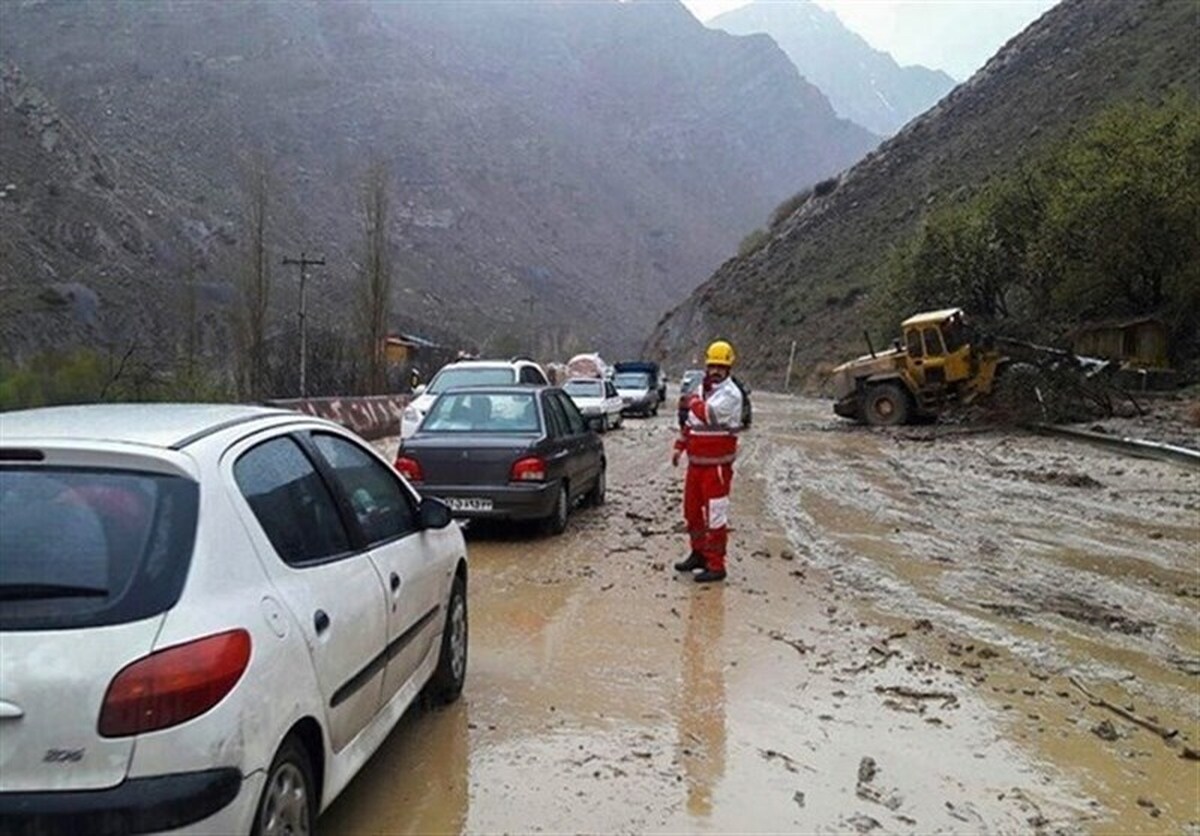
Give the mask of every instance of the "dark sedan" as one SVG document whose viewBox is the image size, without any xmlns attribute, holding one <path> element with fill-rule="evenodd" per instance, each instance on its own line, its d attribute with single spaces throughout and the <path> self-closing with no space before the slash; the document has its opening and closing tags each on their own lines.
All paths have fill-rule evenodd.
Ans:
<svg viewBox="0 0 1200 836">
<path fill-rule="evenodd" d="M 458 518 L 542 520 L 547 531 L 557 534 L 564 531 L 570 511 L 580 501 L 599 506 L 604 501 L 606 460 L 603 445 L 570 398 L 557 388 L 498 386 L 451 390 L 439 395 L 414 435 L 403 441 L 394 466 L 425 495 L 441 498 Z"/>
</svg>

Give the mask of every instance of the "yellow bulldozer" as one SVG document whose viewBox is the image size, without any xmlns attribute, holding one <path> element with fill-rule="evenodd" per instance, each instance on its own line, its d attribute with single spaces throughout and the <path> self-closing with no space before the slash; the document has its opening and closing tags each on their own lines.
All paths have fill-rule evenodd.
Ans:
<svg viewBox="0 0 1200 836">
<path fill-rule="evenodd" d="M 902 336 L 887 350 L 876 352 L 868 339 L 869 354 L 843 364 L 833 369 L 831 379 L 835 398 L 834 411 L 840 416 L 873 425 L 886 426 L 903 424 L 937 415 L 949 405 L 966 404 L 992 391 L 997 372 L 1009 359 L 996 349 L 993 341 L 981 337 L 970 324 L 960 307 L 916 314 L 902 322 Z"/>
</svg>

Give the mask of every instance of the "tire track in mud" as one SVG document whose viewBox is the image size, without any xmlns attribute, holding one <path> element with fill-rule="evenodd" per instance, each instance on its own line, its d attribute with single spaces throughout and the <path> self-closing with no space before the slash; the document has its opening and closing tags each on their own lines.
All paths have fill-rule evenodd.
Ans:
<svg viewBox="0 0 1200 836">
<path fill-rule="evenodd" d="M 914 615 L 929 621 L 919 646 L 968 681 L 1009 719 L 1005 736 L 1050 764 L 1058 780 L 1074 782 L 1092 797 L 1087 809 L 1068 819 L 1073 825 L 1130 832 L 1197 829 L 1200 813 L 1197 765 L 1180 757 L 1200 735 L 1196 674 L 1200 673 L 1196 557 L 1200 547 L 1200 481 L 1194 471 L 1167 463 L 1132 461 L 1099 450 L 1003 432 L 950 434 L 932 441 L 929 433 L 854 429 L 820 415 L 827 403 L 781 398 L 773 403 L 788 419 L 772 423 L 766 478 L 771 509 L 796 548 L 832 578 L 832 588 L 860 600 L 864 618 L 902 625 Z M 1083 698 L 1067 683 L 1073 674 L 1096 683 L 1116 701 L 1179 730 L 1171 746 Z"/>
</svg>

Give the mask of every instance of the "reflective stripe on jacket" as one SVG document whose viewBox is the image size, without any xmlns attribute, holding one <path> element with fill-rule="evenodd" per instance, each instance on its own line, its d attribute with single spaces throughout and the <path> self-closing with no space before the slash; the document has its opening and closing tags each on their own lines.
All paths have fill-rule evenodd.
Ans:
<svg viewBox="0 0 1200 836">
<path fill-rule="evenodd" d="M 737 433 L 741 426 L 742 400 L 741 391 L 731 378 L 727 378 L 709 392 L 703 399 L 696 395 L 690 403 L 686 422 L 675 448 L 687 451 L 690 464 L 700 466 L 729 464 L 735 460 L 737 449 Z"/>
</svg>

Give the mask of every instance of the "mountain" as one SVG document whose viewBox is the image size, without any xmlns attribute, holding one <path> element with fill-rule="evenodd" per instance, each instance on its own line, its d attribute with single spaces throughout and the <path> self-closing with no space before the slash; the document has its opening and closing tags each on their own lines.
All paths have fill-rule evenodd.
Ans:
<svg viewBox="0 0 1200 836">
<path fill-rule="evenodd" d="M 794 209 L 771 227 L 761 246 L 741 257 L 731 258 L 683 303 L 663 317 L 646 346 L 647 355 L 677 365 L 694 363 L 696 350 L 707 338 L 723 336 L 741 347 L 746 370 L 761 386 L 782 384 L 794 340 L 798 370 L 808 373 L 819 363 L 835 362 L 863 351 L 863 314 L 890 250 L 915 232 L 929 210 L 962 200 L 993 175 L 1001 175 L 1070 134 L 1073 128 L 1118 102 L 1137 99 L 1158 101 L 1180 90 L 1200 99 L 1200 63 L 1193 52 L 1198 30 L 1196 5 L 1182 0 L 1064 0 L 1012 40 L 973 77 L 849 170 L 794 199 Z"/>
<path fill-rule="evenodd" d="M 757 0 L 718 16 L 707 22 L 709 26 L 738 36 L 765 32 L 782 48 L 803 76 L 823 92 L 840 115 L 879 134 L 891 135 L 915 116 L 929 108 L 954 87 L 955 80 L 944 72 L 921 66 L 900 67 L 888 53 L 873 49 L 864 39 L 847 29 L 833 12 L 823 9 L 810 0 Z"/>
<path fill-rule="evenodd" d="M 163 334 L 179 327 L 175 304 L 183 274 L 227 300 L 238 257 L 246 160 L 260 156 L 269 164 L 273 220 L 268 233 L 272 261 L 304 251 L 323 254 L 329 266 L 311 274 L 313 321 L 347 327 L 362 254 L 361 181 L 370 161 L 383 160 L 393 175 L 395 289 L 392 323 L 489 351 L 529 349 L 549 354 L 592 346 L 618 355 L 634 350 L 660 312 L 694 287 L 759 219 L 786 194 L 839 170 L 874 146 L 878 138 L 841 118 L 767 37 L 737 38 L 703 28 L 678 2 L 523 3 L 261 2 L 33 2 L 0 6 L 0 59 L 19 65 L 23 79 L 114 175 L 104 201 L 61 200 L 38 158 L 29 113 L 0 109 L 0 136 L 35 144 L 3 173 L 18 195 L 38 195 L 37 202 L 0 201 L 0 222 L 20 243 L 20 261 L 0 260 L 0 285 L 20 285 L 35 296 L 43 283 L 72 281 L 96 297 L 100 319 L 136 307 Z M 71 250 L 70 230 L 118 227 L 135 217 L 145 253 L 130 253 L 116 234 L 96 234 L 93 248 Z M 295 320 L 296 275 L 275 267 L 274 327 L 287 330 Z M 55 331 L 28 334 L 24 305 L 12 304 L 0 335 L 19 330 L 31 341 L 55 340 Z M 86 155 L 65 179 L 90 193 Z"/>
</svg>

